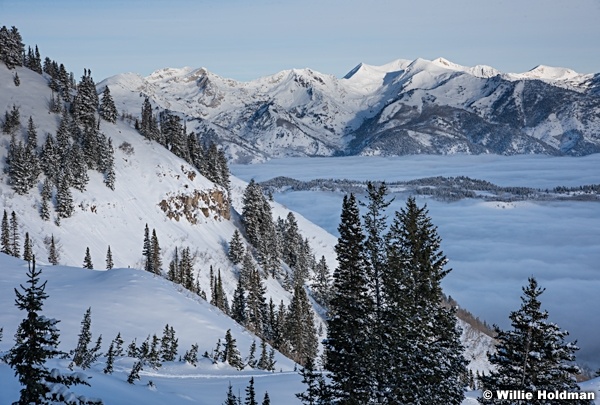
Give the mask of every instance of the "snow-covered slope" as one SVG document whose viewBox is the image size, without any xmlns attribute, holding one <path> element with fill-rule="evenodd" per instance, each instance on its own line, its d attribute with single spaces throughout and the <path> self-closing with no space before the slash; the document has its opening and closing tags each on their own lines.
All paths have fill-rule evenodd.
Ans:
<svg viewBox="0 0 600 405">
<path fill-rule="evenodd" d="M 243 163 L 285 156 L 327 156 L 345 154 L 377 154 L 394 155 L 424 153 L 488 153 L 509 154 L 532 153 L 581 155 L 600 151 L 600 141 L 598 137 L 600 104 L 593 75 L 577 73 L 569 69 L 539 66 L 526 73 L 502 73 L 488 65 L 465 67 L 441 58 L 432 61 L 417 59 L 413 61 L 400 59 L 381 66 L 359 64 L 341 79 L 309 69 L 292 69 L 248 82 L 239 82 L 216 75 L 203 68 L 162 69 L 145 78 L 132 74 L 116 75 L 99 84 L 99 88 L 109 85 L 121 109 L 138 117 L 143 99 L 147 95 L 158 108 L 176 111 L 188 118 L 188 128 L 193 128 L 208 140 L 216 140 L 225 145 L 232 160 Z"/>
</svg>

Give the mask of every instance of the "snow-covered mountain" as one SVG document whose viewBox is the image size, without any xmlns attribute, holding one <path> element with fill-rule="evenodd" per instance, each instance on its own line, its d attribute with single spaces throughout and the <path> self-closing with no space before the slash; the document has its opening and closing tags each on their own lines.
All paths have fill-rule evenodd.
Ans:
<svg viewBox="0 0 600 405">
<path fill-rule="evenodd" d="M 525 73 L 502 73 L 489 66 L 464 67 L 439 57 L 435 60 L 399 60 L 380 66 L 359 64 L 341 79 L 309 69 L 291 69 L 248 82 L 225 79 L 202 68 L 162 69 L 145 78 L 131 73 L 114 76 L 99 84 L 99 90 L 108 84 L 120 108 L 138 117 L 144 97 L 148 96 L 155 106 L 180 113 L 188 119 L 188 129 L 194 128 L 208 140 L 217 140 L 225 146 L 232 160 L 242 163 L 284 156 L 380 155 L 474 153 L 518 154 L 529 153 L 583 155 L 600 151 L 600 118 L 599 75 L 579 74 L 569 69 L 539 66 Z"/>
</svg>

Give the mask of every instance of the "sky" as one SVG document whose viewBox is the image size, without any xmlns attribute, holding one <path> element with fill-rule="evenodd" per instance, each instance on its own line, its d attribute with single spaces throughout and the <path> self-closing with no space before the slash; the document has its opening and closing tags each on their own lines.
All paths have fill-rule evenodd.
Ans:
<svg viewBox="0 0 600 405">
<path fill-rule="evenodd" d="M 293 1 L 267 0 L 139 0 L 127 1 L 105 0 L 99 2 L 88 0 L 0 0 L 0 25 L 17 26 L 27 45 L 38 45 L 42 54 L 62 63 L 78 77 L 89 67 L 96 81 L 118 73 L 133 72 L 145 75 L 164 67 L 203 67 L 221 76 L 245 81 L 272 74 L 285 69 L 309 67 L 320 72 L 341 77 L 359 63 L 381 65 L 397 59 L 434 58 L 443 57 L 464 66 L 490 65 L 504 72 L 524 72 L 540 64 L 572 68 L 581 73 L 600 73 L 600 23 L 600 0 L 493 0 L 423 0 L 419 1 L 389 0 L 315 0 Z"/>
</svg>

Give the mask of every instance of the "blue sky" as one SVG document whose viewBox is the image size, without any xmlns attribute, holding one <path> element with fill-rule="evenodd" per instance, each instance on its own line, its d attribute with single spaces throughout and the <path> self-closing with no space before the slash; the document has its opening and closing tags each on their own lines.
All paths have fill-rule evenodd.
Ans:
<svg viewBox="0 0 600 405">
<path fill-rule="evenodd" d="M 240 80 L 250 80 L 286 69 L 307 67 L 340 77 L 361 62 L 378 65 L 397 59 L 436 58 L 441 56 L 463 65 L 487 64 L 505 72 L 524 72 L 540 64 L 571 68 L 582 73 L 600 72 L 600 0 L 422 0 L 418 1 L 382 0 L 316 0 L 294 1 L 262 0 L 143 0 L 126 1 L 56 0 L 0 0 L 0 25 L 17 26 L 27 45 L 38 45 L 42 54 L 62 63 L 79 78 L 85 68 L 91 68 L 96 81 L 117 73 L 134 72 L 145 75 L 164 67 L 204 67 L 219 75 Z"/>
</svg>

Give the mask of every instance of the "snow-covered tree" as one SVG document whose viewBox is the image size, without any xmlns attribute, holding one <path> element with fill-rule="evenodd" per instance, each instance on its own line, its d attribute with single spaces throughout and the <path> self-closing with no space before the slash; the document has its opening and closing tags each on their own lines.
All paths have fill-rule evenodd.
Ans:
<svg viewBox="0 0 600 405">
<path fill-rule="evenodd" d="M 233 234 L 230 242 L 229 243 L 228 257 L 232 262 L 234 264 L 240 264 L 244 256 L 245 251 L 244 244 L 242 240 L 241 235 L 237 229 L 236 229 Z"/>
<path fill-rule="evenodd" d="M 252 377 L 249 382 L 249 384 L 246 388 L 245 390 L 246 394 L 244 405 L 258 405 L 257 401 L 256 400 L 256 395 L 254 385 L 254 378 Z"/>
<path fill-rule="evenodd" d="M 112 269 L 114 265 L 110 245 L 109 245 L 107 249 L 106 258 L 106 269 L 108 270 Z"/>
<path fill-rule="evenodd" d="M 240 370 L 244 368 L 244 364 L 241 357 L 239 350 L 237 349 L 236 340 L 232 337 L 230 328 L 228 329 L 225 336 L 225 344 L 223 354 L 223 360 L 233 367 Z"/>
<path fill-rule="evenodd" d="M 98 358 L 101 354 L 100 351 L 102 339 L 101 334 L 93 347 L 89 346 L 92 340 L 91 327 L 91 307 L 86 310 L 81 325 L 81 329 L 76 348 L 71 352 L 72 356 L 72 363 L 77 366 L 83 369 L 89 368 Z"/>
<path fill-rule="evenodd" d="M 29 262 L 32 261 L 33 257 L 33 248 L 31 240 L 27 231 L 25 234 L 23 257 L 24 260 Z"/>
<path fill-rule="evenodd" d="M 316 330 L 314 324 L 314 316 L 312 311 L 312 307 L 309 301 L 304 288 L 302 285 L 296 284 L 290 305 L 287 314 L 284 331 L 284 337 L 290 345 L 289 357 L 297 363 L 303 365 L 305 364 L 307 358 L 313 359 L 317 356 L 318 342 Z"/>
<path fill-rule="evenodd" d="M 1 252 L 12 256 L 12 246 L 10 238 L 10 229 L 7 211 L 3 210 L 3 216 L 0 231 L 0 236 Z"/>
<path fill-rule="evenodd" d="M 332 404 L 330 392 L 325 379 L 321 373 L 315 370 L 314 362 L 312 358 L 307 358 L 303 367 L 299 372 L 302 377 L 302 383 L 306 385 L 306 389 L 304 392 L 295 394 L 298 399 L 305 405 L 328 405 Z"/>
<path fill-rule="evenodd" d="M 42 312 L 44 300 L 49 297 L 45 292 L 46 282 L 40 284 L 41 270 L 35 270 L 35 258 L 30 265 L 27 274 L 27 287 L 21 285 L 22 293 L 15 288 L 16 300 L 16 306 L 27 314 L 19 326 L 15 337 L 16 343 L 6 357 L 9 365 L 13 368 L 22 388 L 20 392 L 20 397 L 16 404 L 21 405 L 55 403 L 54 401 L 66 402 L 66 398 L 77 398 L 78 404 L 102 404 L 101 400 L 95 400 L 76 395 L 69 391 L 70 386 L 79 384 L 88 385 L 87 378 L 79 373 L 69 374 L 64 374 L 57 369 L 49 370 L 46 365 L 47 361 L 55 357 L 66 355 L 58 349 L 59 339 L 58 320 L 46 317 Z"/>
<path fill-rule="evenodd" d="M 484 388 L 496 393 L 496 390 L 522 390 L 528 392 L 539 391 L 556 392 L 576 392 L 580 390 L 575 377 L 581 371 L 575 363 L 575 352 L 579 349 L 574 343 L 564 342 L 568 332 L 560 329 L 558 325 L 548 320 L 548 311 L 542 310 L 539 297 L 544 291 L 534 278 L 529 278 L 527 287 L 523 287 L 522 303 L 520 309 L 510 313 L 512 330 L 504 331 L 496 326 L 496 352 L 488 354 L 489 362 L 496 367 L 488 374 L 480 378 Z M 479 398 L 481 404 L 508 404 L 514 402 L 495 398 L 489 400 Z M 589 405 L 590 400 L 570 400 L 564 403 L 584 404 Z M 549 402 L 535 398 L 527 403 L 543 405 Z"/>
<path fill-rule="evenodd" d="M 83 268 L 92 269 L 94 268 L 92 261 L 90 252 L 89 247 L 86 247 L 86 251 L 84 257 L 83 265 L 82 266 Z"/>
<path fill-rule="evenodd" d="M 313 293 L 313 296 L 318 303 L 327 309 L 329 306 L 329 301 L 331 293 L 331 278 L 328 266 L 326 260 L 324 256 L 322 256 L 318 263 L 315 265 L 313 282 L 311 286 L 311 289 Z"/>
<path fill-rule="evenodd" d="M 371 375 L 367 367 L 369 362 L 366 356 L 368 352 L 370 318 L 373 311 L 373 302 L 368 290 L 367 271 L 367 264 L 364 249 L 364 240 L 358 207 L 354 195 L 344 197 L 343 201 L 338 242 L 335 247 L 339 264 L 334 273 L 333 289 L 330 304 L 330 315 L 328 319 L 328 336 L 325 342 L 326 368 L 330 373 L 331 377 L 333 397 L 342 403 L 353 404 L 365 404 L 369 402 L 372 384 Z"/>
<path fill-rule="evenodd" d="M 100 116 L 106 121 L 111 123 L 115 123 L 118 116 L 118 113 L 112 97 L 108 86 L 106 86 L 102 94 L 102 98 L 100 104 Z"/>
</svg>

